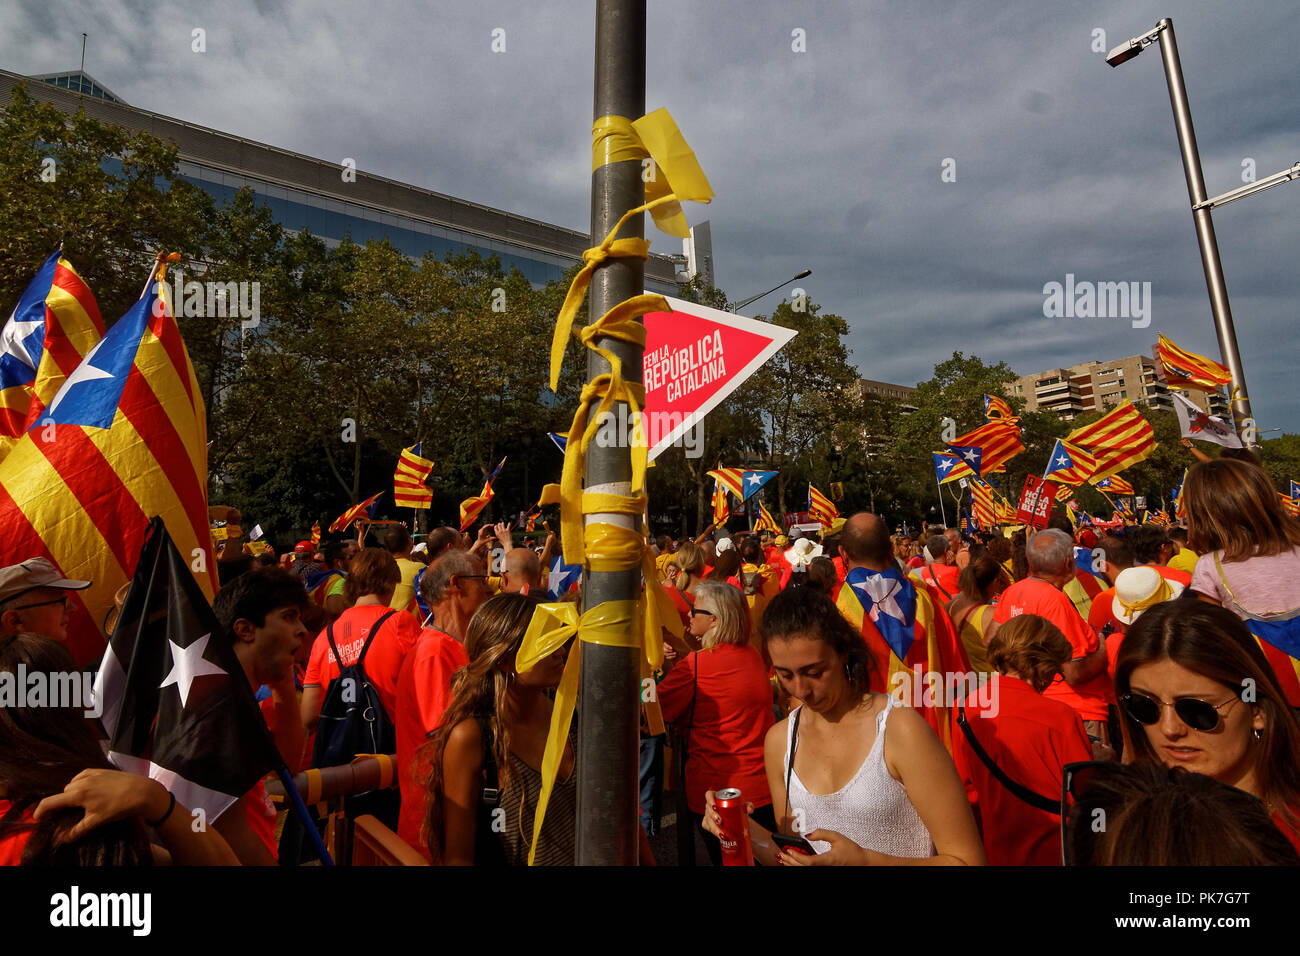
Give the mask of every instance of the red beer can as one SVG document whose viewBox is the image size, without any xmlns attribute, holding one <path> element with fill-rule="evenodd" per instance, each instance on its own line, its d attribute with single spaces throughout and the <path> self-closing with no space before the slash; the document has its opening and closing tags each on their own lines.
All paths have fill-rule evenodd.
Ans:
<svg viewBox="0 0 1300 956">
<path fill-rule="evenodd" d="M 726 788 L 715 793 L 715 806 L 722 820 L 723 836 L 720 841 L 724 866 L 754 866 L 746 806 L 739 788 Z"/>
</svg>

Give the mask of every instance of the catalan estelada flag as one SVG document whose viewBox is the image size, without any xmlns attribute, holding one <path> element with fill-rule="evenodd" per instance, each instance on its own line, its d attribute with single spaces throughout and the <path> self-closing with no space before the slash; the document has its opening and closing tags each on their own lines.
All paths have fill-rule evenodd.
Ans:
<svg viewBox="0 0 1300 956">
<path fill-rule="evenodd" d="M 1086 449 L 1057 439 L 1045 473 L 1048 478 L 1063 485 L 1080 485 L 1090 477 L 1097 467 L 1093 454 Z"/>
<path fill-rule="evenodd" d="M 932 688 L 929 696 L 924 692 L 925 674 L 934 672 L 942 682 L 945 674 L 962 675 L 970 671 L 946 611 L 936 606 L 927 587 L 904 575 L 896 567 L 879 573 L 860 567 L 849 570 L 836 602 L 843 616 L 861 633 L 876 666 L 871 675 L 870 690 L 892 694 L 921 713 L 951 752 L 949 716 L 943 688 Z"/>
<path fill-rule="evenodd" d="M 810 484 L 808 493 L 809 497 L 808 512 L 825 527 L 829 527 L 834 520 L 839 517 L 839 513 L 833 501 Z"/>
<path fill-rule="evenodd" d="M 725 468 L 720 467 L 706 473 L 719 481 L 728 492 L 743 502 L 759 490 L 769 481 L 777 475 L 777 471 L 748 470 L 739 468 Z"/>
<path fill-rule="evenodd" d="M 976 474 L 964 461 L 955 455 L 944 452 L 932 452 L 936 476 L 936 481 L 939 485 L 965 477 L 972 477 Z"/>
<path fill-rule="evenodd" d="M 984 394 L 984 413 L 987 421 L 1002 421 L 1010 423 L 1019 422 L 1013 410 L 1007 401 L 1001 397 Z"/>
<path fill-rule="evenodd" d="M 427 509 L 431 507 L 432 491 L 424 484 L 434 466 L 434 461 L 421 457 L 422 443 L 417 443 L 401 452 L 394 476 L 394 497 L 396 506 L 417 509 Z"/>
<path fill-rule="evenodd" d="M 991 421 L 945 444 L 968 465 L 977 477 L 997 470 L 1011 458 L 1023 451 L 1025 447 L 1021 442 L 1019 425 L 1013 422 Z"/>
<path fill-rule="evenodd" d="M 1085 448 L 1096 458 L 1096 467 L 1092 477 L 1098 479 L 1108 477 L 1145 459 L 1155 450 L 1157 444 L 1152 427 L 1129 400 L 1125 400 L 1097 421 L 1074 430 L 1064 440 L 1071 444 Z"/>
<path fill-rule="evenodd" d="M 781 528 L 766 507 L 760 503 L 758 512 L 753 530 L 756 532 L 768 531 L 774 534 L 779 534 L 783 533 Z"/>
<path fill-rule="evenodd" d="M 1105 478 L 1092 482 L 1099 490 L 1108 494 L 1121 495 L 1135 495 L 1135 489 L 1131 483 L 1117 475 L 1112 475 Z"/>
<path fill-rule="evenodd" d="M 47 259 L 22 295 L 0 334 L 0 461 L 29 426 L 40 420 L 41 414 L 67 378 L 104 334 L 104 325 L 92 292 L 58 250 Z"/>
<path fill-rule="evenodd" d="M 491 474 L 487 476 L 482 490 L 479 496 L 469 498 L 463 501 L 460 506 L 460 529 L 463 533 L 469 528 L 494 496 L 492 484 L 503 468 L 506 460 L 504 457 Z"/>
<path fill-rule="evenodd" d="M 332 523 L 329 529 L 330 533 L 335 533 L 343 531 L 358 517 L 365 513 L 372 514 L 371 508 L 383 494 L 383 491 L 349 508 Z"/>
<path fill-rule="evenodd" d="M 1159 334 L 1156 348 L 1157 356 L 1164 367 L 1168 387 L 1179 388 L 1193 387 L 1212 391 L 1221 385 L 1231 385 L 1231 374 L 1225 366 L 1206 357 L 1188 351 L 1179 347 L 1163 334 Z"/>
<path fill-rule="evenodd" d="M 22 435 L 0 466 L 0 527 L 4 528 L 0 559 L 7 566 L 35 556 L 48 557 L 65 577 L 93 581 L 91 588 L 69 593 L 75 609 L 68 628 L 70 650 L 81 664 L 105 650 L 102 626 L 116 591 L 134 576 L 153 516 L 160 517 L 208 601 L 218 584 L 208 519 L 206 419 L 200 388 L 166 297 L 165 266 L 159 263 L 145 294 L 94 346 L 44 407 L 39 421 Z"/>
</svg>

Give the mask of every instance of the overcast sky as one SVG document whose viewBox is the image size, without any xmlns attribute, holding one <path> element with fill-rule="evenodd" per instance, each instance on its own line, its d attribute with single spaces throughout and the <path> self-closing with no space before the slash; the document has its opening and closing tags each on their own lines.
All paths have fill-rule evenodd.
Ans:
<svg viewBox="0 0 1300 956">
<path fill-rule="evenodd" d="M 1092 47 L 1098 29 L 1108 49 L 1173 17 L 1210 195 L 1240 186 L 1247 158 L 1260 179 L 1300 161 L 1300 112 L 1295 55 L 1300 36 L 1295 0 L 1226 3 L 1134 0 L 1048 4 L 1007 0 L 777 3 L 770 0 L 650 0 L 646 109 L 669 107 L 711 181 L 717 197 L 710 206 L 687 205 L 690 221 L 711 220 L 718 284 L 735 300 L 754 294 L 808 266 L 815 274 L 801 284 L 816 302 L 848 319 L 853 360 L 865 377 L 913 385 L 957 349 L 1022 373 L 1149 352 L 1160 330 L 1193 351 L 1219 356 L 1158 47 L 1113 70 Z M 132 105 L 334 162 L 352 156 L 367 171 L 574 229 L 588 229 L 594 4 L 591 0 L 460 0 L 84 2 L 9 0 L 0 39 L 0 67 L 29 75 L 77 68 L 82 31 L 90 34 L 85 70 Z M 1300 431 L 1300 388 L 1296 383 L 1300 181 L 1217 210 L 1215 222 L 1254 413 L 1261 427 Z M 1044 318 L 1044 285 L 1070 273 L 1077 281 L 1151 283 L 1150 327 L 1136 330 L 1128 318 Z M 654 251 L 680 253 L 680 240 L 655 233 Z M 206 30 L 206 53 L 191 52 L 193 29 Z M 749 308 L 766 314 L 779 299 L 775 294 Z M 504 29 L 505 53 L 491 50 L 496 28 Z M 954 160 L 955 182 L 941 181 L 945 159 Z"/>
</svg>

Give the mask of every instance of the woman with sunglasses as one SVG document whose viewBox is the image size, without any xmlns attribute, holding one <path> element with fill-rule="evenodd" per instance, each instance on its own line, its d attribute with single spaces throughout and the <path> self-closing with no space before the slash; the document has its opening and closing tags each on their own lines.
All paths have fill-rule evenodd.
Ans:
<svg viewBox="0 0 1300 956">
<path fill-rule="evenodd" d="M 870 691 L 870 675 L 875 666 L 862 638 L 829 598 L 813 587 L 786 588 L 771 601 L 763 617 L 764 637 L 775 671 L 786 691 L 801 705 L 768 732 L 765 747 L 765 768 L 780 833 L 805 837 L 817 856 L 777 848 L 768 829 L 751 818 L 749 826 L 755 859 L 763 864 L 802 865 L 980 865 L 986 861 L 982 843 L 960 778 L 942 742 L 920 714 L 888 695 Z M 706 828 L 717 837 L 723 830 L 711 791 L 706 794 Z"/>
<path fill-rule="evenodd" d="M 685 727 L 685 790 L 688 807 L 703 836 L 712 863 L 721 866 L 721 847 L 715 835 L 701 827 L 706 807 L 705 791 L 736 787 L 755 808 L 753 817 L 769 830 L 776 827 L 764 764 L 764 740 L 773 723 L 771 686 L 761 654 L 750 642 L 750 618 L 742 590 L 723 582 L 705 581 L 697 586 L 688 631 L 704 648 L 675 662 L 656 690 L 665 721 L 679 721 Z"/>
<path fill-rule="evenodd" d="M 1295 846 L 1300 847 L 1300 728 L 1269 663 L 1242 621 L 1228 610 L 1202 602 L 1180 601 L 1162 603 L 1145 611 L 1129 628 L 1116 662 L 1115 691 L 1124 715 L 1125 752 L 1137 760 L 1155 761 L 1205 775 L 1256 796 L 1265 804 L 1275 823 Z"/>
</svg>

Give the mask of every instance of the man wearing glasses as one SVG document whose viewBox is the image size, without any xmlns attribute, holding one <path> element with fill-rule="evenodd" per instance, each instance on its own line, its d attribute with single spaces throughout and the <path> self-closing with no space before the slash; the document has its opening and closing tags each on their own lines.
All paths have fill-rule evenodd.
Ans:
<svg viewBox="0 0 1300 956">
<path fill-rule="evenodd" d="M 0 637 L 28 633 L 46 637 L 65 644 L 68 636 L 66 630 L 71 608 L 71 596 L 66 592 L 88 588 L 93 582 L 63 578 L 49 559 L 38 557 L 0 570 Z"/>
</svg>

